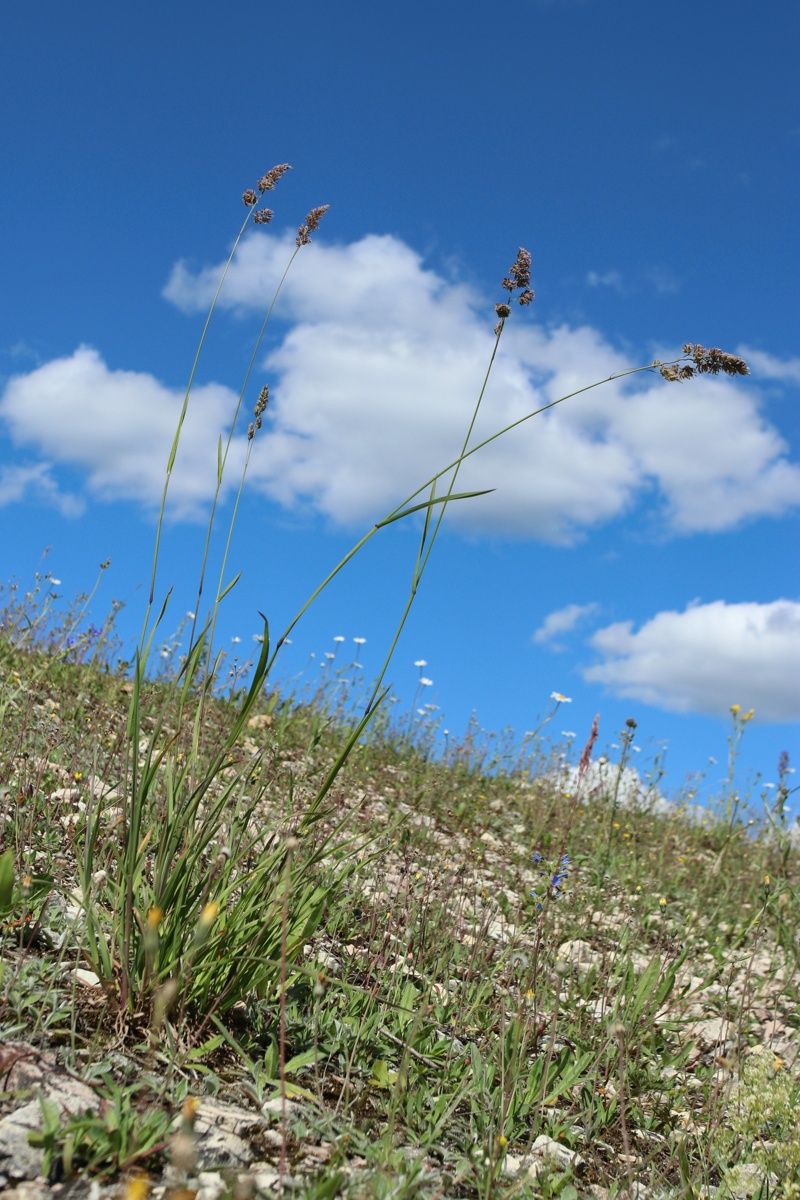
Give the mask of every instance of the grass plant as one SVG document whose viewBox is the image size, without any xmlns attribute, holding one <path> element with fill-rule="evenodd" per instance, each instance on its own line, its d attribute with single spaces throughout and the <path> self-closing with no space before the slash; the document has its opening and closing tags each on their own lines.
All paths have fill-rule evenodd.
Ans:
<svg viewBox="0 0 800 1200">
<path fill-rule="evenodd" d="M 392 715 L 385 675 L 450 504 L 476 499 L 456 486 L 465 460 L 536 413 L 473 445 L 473 430 L 513 301 L 529 306 L 531 256 L 521 247 L 502 287 L 490 357 L 454 458 L 373 526 L 319 585 L 276 640 L 265 617 L 258 660 L 225 691 L 224 656 L 214 648 L 218 616 L 239 575 L 225 582 L 237 502 L 225 537 L 219 578 L 205 613 L 204 587 L 226 460 L 276 293 L 246 369 L 225 447 L 219 443 L 216 491 L 198 575 L 198 599 L 184 654 L 162 632 L 171 593 L 155 608 L 163 522 L 193 380 L 218 297 L 207 316 L 168 461 L 141 636 L 131 661 L 121 661 L 112 612 L 99 626 L 90 622 L 91 593 L 64 607 L 51 574 L 39 573 L 30 591 L 7 585 L 0 617 L 0 938 L 0 1048 L 21 1043 L 49 1051 L 96 1090 L 97 1103 L 67 1115 L 41 1093 L 42 1128 L 32 1135 L 52 1179 L 77 1173 L 112 1182 L 136 1169 L 139 1195 L 166 1166 L 183 1186 L 196 1189 L 202 1105 L 213 1097 L 249 1104 L 261 1122 L 253 1156 L 274 1166 L 277 1190 L 306 1196 L 467 1197 L 706 1195 L 752 1184 L 794 1198 L 800 1185 L 800 1133 L 786 1112 L 797 1100 L 798 877 L 786 815 L 790 767 L 782 761 L 777 796 L 753 817 L 736 779 L 736 753 L 750 716 L 734 705 L 728 785 L 717 812 L 630 793 L 628 759 L 637 723 L 628 720 L 614 772 L 590 786 L 597 721 L 576 764 L 568 747 L 548 747 L 544 730 L 563 697 L 528 739 L 436 739 L 436 722 Z M 419 535 L 396 630 L 376 679 L 355 694 L 343 691 L 334 668 L 304 701 L 272 684 L 279 648 L 323 590 L 371 538 L 399 520 L 415 521 Z M 741 358 L 688 343 L 678 360 L 639 367 L 680 383 L 701 372 L 747 373 Z M 281 163 L 244 194 L 247 215 L 234 245 L 273 215 L 262 203 L 289 167 Z M 254 406 L 239 496 L 270 394 L 264 385 Z M 297 231 L 296 255 L 318 229 L 326 207 L 313 208 Z M 232 1175 L 224 1182 L 231 1196 L 246 1185 Z"/>
</svg>

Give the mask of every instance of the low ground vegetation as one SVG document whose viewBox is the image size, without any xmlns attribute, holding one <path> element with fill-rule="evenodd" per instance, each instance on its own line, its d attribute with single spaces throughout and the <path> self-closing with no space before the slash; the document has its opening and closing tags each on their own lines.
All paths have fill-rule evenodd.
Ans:
<svg viewBox="0 0 800 1200">
<path fill-rule="evenodd" d="M 127 731 L 131 677 L 53 635 L 35 650 L 11 635 L 10 606 L 0 650 L 4 702 L 0 755 L 2 952 L 0 1134 L 21 1106 L 35 1102 L 42 1116 L 27 1136 L 38 1175 L 132 1188 L 208 1189 L 211 1171 L 231 1195 L 283 1189 L 302 1196 L 487 1197 L 645 1195 L 795 1194 L 800 1180 L 800 1123 L 797 1117 L 798 870 L 783 823 L 730 807 L 698 817 L 693 806 L 615 796 L 613 770 L 607 788 L 586 790 L 559 751 L 536 741 L 511 768 L 488 770 L 476 737 L 437 755 L 403 725 L 376 725 L 356 746 L 319 805 L 319 791 L 352 732 L 343 714 L 333 720 L 324 691 L 305 703 L 267 692 L 247 719 L 239 747 L 225 748 L 242 698 L 205 697 L 203 740 L 192 755 L 193 711 L 201 699 L 163 678 L 141 687 L 138 771 L 154 773 L 139 822 L 132 932 L 124 924 L 129 818 L 122 785 L 132 777 Z M 229 1119 L 225 1106 L 240 1116 L 233 1147 L 207 1137 Z M 86 1087 L 68 1107 L 53 1081 L 63 1076 Z M 188 758 L 196 776 L 181 796 L 177 781 Z M 176 835 L 163 881 L 166 827 Z M 0 1163 L 11 1188 L 15 1163 Z M 151 752 L 156 730 L 165 753 Z"/>
</svg>

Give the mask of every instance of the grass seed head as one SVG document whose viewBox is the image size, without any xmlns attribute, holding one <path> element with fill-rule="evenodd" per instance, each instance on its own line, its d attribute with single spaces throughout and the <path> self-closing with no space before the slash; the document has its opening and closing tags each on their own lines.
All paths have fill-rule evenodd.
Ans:
<svg viewBox="0 0 800 1200">
<path fill-rule="evenodd" d="M 692 363 L 665 365 L 660 367 L 660 373 L 665 380 L 673 382 L 682 382 L 700 374 L 710 373 L 715 375 L 721 373 L 731 376 L 747 376 L 750 372 L 745 361 L 738 356 L 725 352 L 718 348 L 706 348 L 700 344 L 687 343 L 683 347 L 683 354 L 692 359 Z"/>
<path fill-rule="evenodd" d="M 264 192 L 273 190 L 276 184 L 285 173 L 293 168 L 287 162 L 273 167 L 259 179 L 257 185 L 259 193 L 263 194 Z"/>
<path fill-rule="evenodd" d="M 296 243 L 298 247 L 309 244 L 311 240 L 310 233 L 318 229 L 320 220 L 330 207 L 330 205 L 322 205 L 314 208 L 308 213 L 304 224 L 298 228 Z"/>
</svg>

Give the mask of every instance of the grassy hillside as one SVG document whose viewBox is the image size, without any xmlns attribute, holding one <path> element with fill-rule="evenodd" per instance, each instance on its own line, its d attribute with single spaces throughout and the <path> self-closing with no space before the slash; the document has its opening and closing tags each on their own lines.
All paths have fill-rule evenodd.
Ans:
<svg viewBox="0 0 800 1200">
<path fill-rule="evenodd" d="M 740 809 L 733 789 L 707 817 L 614 793 L 618 771 L 600 791 L 536 742 L 511 768 L 489 772 L 470 740 L 438 759 L 399 725 L 367 728 L 334 779 L 329 775 L 352 733 L 343 715 L 331 718 L 324 691 L 304 705 L 264 692 L 230 745 L 244 695 L 223 700 L 187 683 L 187 675 L 148 682 L 111 669 L 110 626 L 80 634 L 73 617 L 48 624 L 33 595 L 9 597 L 0 644 L 2 855 L 0 866 L 3 971 L 0 1010 L 4 1071 L 20 1042 L 91 1085 L 96 1102 L 70 1113 L 45 1100 L 37 1143 L 51 1181 L 69 1174 L 146 1191 L 145 1179 L 197 1191 L 199 1167 L 214 1171 L 198 1118 L 207 1100 L 232 1101 L 263 1117 L 251 1136 L 251 1161 L 219 1175 L 232 1195 L 289 1190 L 300 1196 L 468 1197 L 705 1195 L 726 1181 L 728 1193 L 795 1196 L 800 1180 L 800 1118 L 797 1102 L 798 868 L 780 815 L 789 774 L 767 823 Z M 13 1087 L 0 1101 L 2 1117 L 34 1094 Z M 747 714 L 733 713 L 732 746 L 744 731 Z"/>
</svg>

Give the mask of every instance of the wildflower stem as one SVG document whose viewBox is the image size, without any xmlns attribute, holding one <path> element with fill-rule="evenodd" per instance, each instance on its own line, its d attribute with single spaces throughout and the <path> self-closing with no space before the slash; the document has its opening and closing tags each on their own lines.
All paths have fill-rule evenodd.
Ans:
<svg viewBox="0 0 800 1200">
<path fill-rule="evenodd" d="M 167 468 L 157 524 L 149 598 L 146 606 L 144 623 L 139 648 L 143 647 L 154 596 L 157 567 L 167 494 L 182 429 L 188 408 L 188 403 L 198 364 L 212 316 L 225 279 L 239 244 L 249 221 L 252 210 L 248 210 L 225 265 L 210 306 L 196 351 L 185 393 L 183 403 L 171 449 Z"/>
<path fill-rule="evenodd" d="M 431 507 L 427 510 L 413 572 L 410 591 L 391 643 L 364 711 L 369 713 L 379 691 L 416 596 L 419 584 L 430 557 L 448 502 L 452 497 L 460 466 L 465 456 L 485 393 L 498 348 L 504 322 L 500 321 L 495 341 L 487 368 L 458 459 L 454 463 L 452 476 L 445 496 L 438 512 L 429 540 L 428 535 L 431 513 Z M 436 476 L 431 482 L 431 504 L 435 500 Z"/>
<path fill-rule="evenodd" d="M 195 614 L 190 637 L 190 645 L 194 640 L 197 618 L 199 611 L 209 550 L 212 527 L 221 487 L 222 477 L 247 386 L 270 318 L 289 271 L 299 251 L 296 246 L 277 285 L 252 351 L 239 395 L 237 406 L 231 422 L 219 472 L 208 525 L 200 576 Z M 248 447 L 237 496 L 229 527 L 213 612 L 213 616 L 206 659 L 206 670 L 210 661 L 217 611 L 236 518 L 252 447 L 252 442 L 248 442 Z"/>
</svg>

